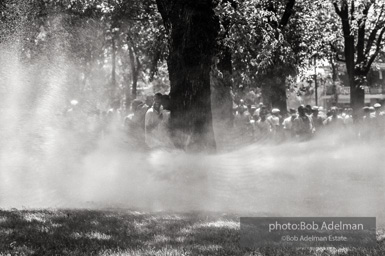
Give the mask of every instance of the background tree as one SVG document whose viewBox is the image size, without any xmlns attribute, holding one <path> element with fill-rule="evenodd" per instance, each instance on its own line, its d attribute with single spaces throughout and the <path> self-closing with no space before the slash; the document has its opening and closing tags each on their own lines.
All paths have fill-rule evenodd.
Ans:
<svg viewBox="0 0 385 256">
<path fill-rule="evenodd" d="M 336 12 L 340 19 L 341 25 L 341 30 L 343 38 L 343 51 L 344 59 L 342 59 L 346 64 L 347 71 L 350 89 L 350 99 L 354 114 L 354 119 L 357 119 L 365 102 L 365 94 L 364 87 L 366 84 L 368 74 L 373 63 L 376 59 L 383 47 L 385 30 L 385 4 L 383 1 L 369 0 L 342 0 L 338 1 L 333 1 L 333 5 Z"/>
<path fill-rule="evenodd" d="M 231 17 L 231 29 L 225 43 L 233 50 L 232 58 L 234 83 L 243 86 L 262 87 L 265 104 L 280 108 L 284 113 L 287 108 L 286 102 L 287 98 L 287 77 L 298 75 L 298 70 L 308 64 L 308 60 L 318 46 L 317 42 L 320 36 L 316 34 L 317 30 L 311 30 L 311 26 L 315 27 L 317 23 L 314 17 L 318 5 L 301 0 L 278 2 L 260 0 L 258 1 L 237 1 L 238 5 L 236 9 L 231 5 L 219 6 L 221 21 L 225 21 L 227 17 Z"/>
<path fill-rule="evenodd" d="M 24 61 L 32 63 L 43 63 L 61 56 L 67 60 L 68 76 L 66 82 L 66 89 L 68 96 L 68 100 L 75 98 L 91 107 L 103 109 L 112 101 L 125 99 L 127 108 L 132 99 L 136 97 L 136 88 L 139 80 L 149 84 L 152 77 L 163 79 L 165 73 L 156 74 L 157 67 L 162 65 L 164 55 L 158 53 L 165 45 L 165 36 L 159 25 L 162 21 L 154 1 L 98 1 L 79 0 L 75 1 L 44 1 L 30 0 L 21 3 L 17 1 L 7 0 L 4 18 L 9 26 L 15 24 L 19 26 L 17 38 L 21 43 L 21 50 Z M 11 14 L 15 10 L 18 20 L 12 23 Z M 29 22 L 20 23 L 21 18 Z M 5 33 L 9 37 L 10 33 Z"/>
</svg>

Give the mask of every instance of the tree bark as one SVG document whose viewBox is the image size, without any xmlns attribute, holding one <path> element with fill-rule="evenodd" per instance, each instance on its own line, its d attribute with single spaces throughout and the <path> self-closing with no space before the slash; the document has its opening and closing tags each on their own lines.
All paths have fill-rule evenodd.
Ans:
<svg viewBox="0 0 385 256">
<path fill-rule="evenodd" d="M 112 50 L 111 61 L 112 66 L 111 73 L 111 90 L 110 97 L 111 102 L 113 102 L 115 97 L 116 91 L 116 47 L 115 38 L 114 34 L 112 34 L 111 45 Z"/>
<path fill-rule="evenodd" d="M 350 100 L 353 111 L 353 116 L 354 120 L 358 120 L 360 112 L 364 105 L 364 100 L 365 94 L 359 79 L 355 79 L 358 72 L 355 68 L 355 50 L 354 36 L 351 32 L 351 26 L 349 20 L 349 15 L 348 8 L 347 4 L 343 4 L 342 13 L 341 12 L 342 17 L 342 21 L 344 36 L 344 50 L 346 65 L 347 72 L 349 79 L 349 86 L 351 91 L 350 96 Z"/>
<path fill-rule="evenodd" d="M 284 69 L 284 64 L 278 64 L 273 66 L 272 66 L 265 76 L 266 77 L 265 81 L 262 85 L 262 90 L 263 100 L 265 105 L 270 108 L 279 108 L 282 114 L 287 114 L 287 102 L 286 85 L 285 80 L 286 82 L 286 73 L 281 70 Z M 278 69 L 275 68 L 278 67 Z"/>
<path fill-rule="evenodd" d="M 220 123 L 222 130 L 224 125 L 227 128 L 231 128 L 233 123 L 233 115 L 232 110 L 233 104 L 233 100 L 231 96 L 230 89 L 232 86 L 231 78 L 232 68 L 232 63 L 231 50 L 227 47 L 223 47 L 220 58 L 216 66 L 217 70 L 213 70 L 211 86 L 212 92 L 212 106 L 213 116 L 216 121 Z"/>
<path fill-rule="evenodd" d="M 130 46 L 129 48 L 129 53 L 131 70 L 131 74 L 132 88 L 130 93 L 130 89 L 130 86 L 128 89 L 127 93 L 129 93 L 131 94 L 132 101 L 133 100 L 137 98 L 137 87 L 139 72 L 139 63 L 137 63 L 133 49 Z"/>
<path fill-rule="evenodd" d="M 277 82 L 272 85 L 272 93 L 271 97 L 272 105 L 273 108 L 279 108 L 281 112 L 284 116 L 287 112 L 287 101 L 286 86 L 285 79 L 286 81 L 286 76 L 282 75 L 284 76 L 278 76 Z"/>
<path fill-rule="evenodd" d="M 169 50 L 168 65 L 171 89 L 170 93 L 171 103 L 171 126 L 174 143 L 177 147 L 197 151 L 207 151 L 211 152 L 216 150 L 216 145 L 212 123 L 210 79 L 210 75 L 211 67 L 216 45 L 216 39 L 219 29 L 219 22 L 216 18 L 213 9 L 214 5 L 212 0 L 157 0 L 158 9 L 161 13 L 166 29 L 169 29 Z"/>
<path fill-rule="evenodd" d="M 337 82 L 338 72 L 338 68 L 336 64 L 334 59 L 333 54 L 330 54 L 330 58 L 329 61 L 331 66 L 332 72 L 332 94 L 333 96 L 332 101 L 332 105 L 336 105 L 338 102 L 338 92 L 336 82 Z"/>
</svg>

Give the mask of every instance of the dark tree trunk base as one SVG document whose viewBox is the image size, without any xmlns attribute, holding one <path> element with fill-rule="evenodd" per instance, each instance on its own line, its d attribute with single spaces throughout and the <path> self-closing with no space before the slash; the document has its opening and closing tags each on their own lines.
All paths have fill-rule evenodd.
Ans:
<svg viewBox="0 0 385 256">
<path fill-rule="evenodd" d="M 358 86 L 359 87 L 353 88 L 351 88 L 350 101 L 351 99 L 351 106 L 353 110 L 353 120 L 356 122 L 360 120 L 363 114 L 363 110 L 362 110 L 365 104 L 365 93 L 364 89 Z"/>
<path fill-rule="evenodd" d="M 279 108 L 281 112 L 281 114 L 283 114 L 287 113 L 287 98 L 286 89 L 285 78 L 283 77 L 279 77 L 277 78 L 268 80 L 268 83 L 263 84 L 262 89 L 263 103 L 268 107 L 275 108 Z M 275 76 L 277 75 L 273 76 L 271 73 L 270 77 L 277 77 Z"/>
<path fill-rule="evenodd" d="M 212 152 L 216 150 L 216 146 L 212 122 L 210 80 L 210 73 L 212 62 L 216 47 L 216 39 L 219 29 L 219 22 L 213 10 L 214 5 L 212 0 L 199 1 L 193 0 L 178 1 L 158 0 L 157 3 L 166 27 L 170 29 L 168 66 L 171 86 L 170 96 L 171 100 L 171 128 L 175 146 L 184 149 L 191 151 L 203 151 Z"/>
</svg>

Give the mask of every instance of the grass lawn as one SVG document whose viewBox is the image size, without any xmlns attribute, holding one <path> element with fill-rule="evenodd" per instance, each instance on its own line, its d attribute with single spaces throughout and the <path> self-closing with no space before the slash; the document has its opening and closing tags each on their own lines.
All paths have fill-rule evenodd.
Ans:
<svg viewBox="0 0 385 256">
<path fill-rule="evenodd" d="M 105 256 L 120 255 L 154 255 L 158 256 L 173 255 L 216 255 L 220 256 L 249 255 L 363 255 L 385 255 L 385 247 L 383 241 L 379 240 L 376 248 L 334 252 L 329 250 L 321 249 L 282 249 L 262 248 L 257 252 L 250 252 L 239 247 L 239 216 L 208 213 L 146 213 L 124 210 L 13 210 L 8 211 L 0 210 L 0 256 L 11 255 L 101 255 Z"/>
</svg>

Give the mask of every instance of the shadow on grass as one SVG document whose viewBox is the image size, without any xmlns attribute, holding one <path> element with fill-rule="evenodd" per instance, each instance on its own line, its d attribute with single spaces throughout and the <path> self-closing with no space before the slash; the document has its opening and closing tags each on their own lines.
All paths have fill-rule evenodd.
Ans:
<svg viewBox="0 0 385 256">
<path fill-rule="evenodd" d="M 195 215 L 143 214 L 134 212 L 110 211 L 70 210 L 52 210 L 23 211 L 13 210 L 11 211 L 0 211 L 0 252 L 4 255 L 10 254 L 27 255 L 102 255 L 108 253 L 112 255 L 115 253 L 132 252 L 138 251 L 144 254 L 146 250 L 153 252 L 161 251 L 165 248 L 171 248 L 182 253 L 186 248 L 199 254 L 206 252 L 211 255 L 211 251 L 231 250 L 232 255 L 241 253 L 237 245 L 239 233 L 236 228 L 218 228 L 199 229 L 198 226 L 202 221 L 203 216 Z M 238 220 L 234 219 L 233 224 Z"/>
<path fill-rule="evenodd" d="M 0 211 L 0 256 L 5 255 L 103 255 L 107 256 L 118 255 L 216 255 L 220 256 L 249 255 L 331 255 L 320 251 L 311 251 L 304 249 L 283 249 L 263 248 L 257 254 L 240 248 L 239 220 L 237 216 L 214 215 L 200 213 L 180 214 L 167 214 L 163 213 L 147 214 L 137 212 L 118 210 L 93 211 L 89 210 L 46 210 L 26 211 L 13 210 L 9 211 Z M 383 243 L 379 243 L 378 248 L 371 250 L 365 250 L 349 251 L 345 253 L 337 253 L 337 255 L 384 255 L 385 249 Z"/>
</svg>

